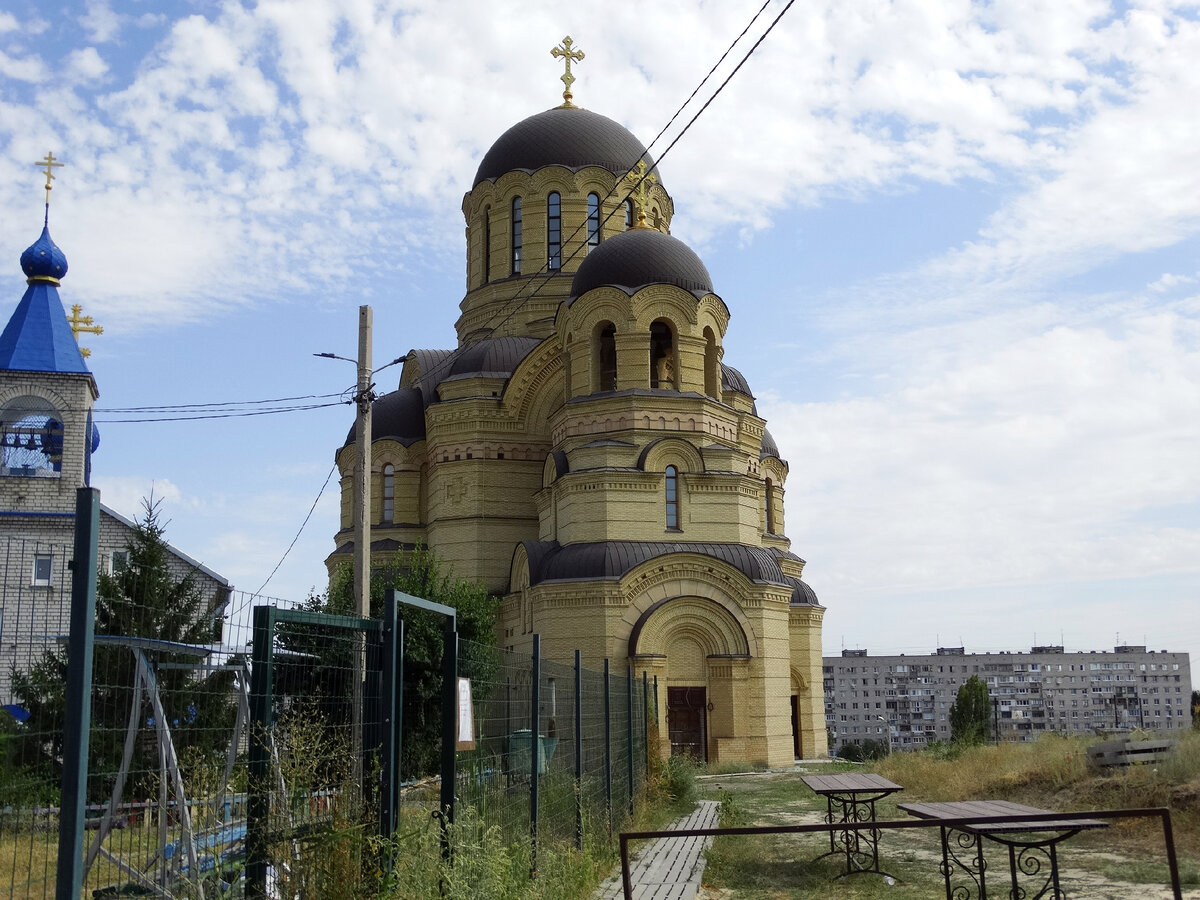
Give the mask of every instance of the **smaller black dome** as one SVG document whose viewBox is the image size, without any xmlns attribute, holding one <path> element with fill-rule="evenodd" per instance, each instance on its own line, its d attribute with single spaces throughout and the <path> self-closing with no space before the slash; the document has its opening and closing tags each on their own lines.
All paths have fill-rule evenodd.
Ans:
<svg viewBox="0 0 1200 900">
<path fill-rule="evenodd" d="M 424 404 L 421 391 L 415 388 L 405 387 L 384 395 L 375 400 L 372 407 L 372 418 L 371 439 L 373 443 L 385 439 L 394 440 L 406 447 L 426 439 Z M 355 442 L 355 427 L 352 426 L 343 446 L 349 446 Z"/>
<path fill-rule="evenodd" d="M 588 254 L 574 276 L 571 293 L 575 298 L 598 286 L 612 285 L 634 290 L 647 285 L 660 283 L 673 284 L 699 295 L 713 292 L 710 275 L 699 257 L 681 241 L 654 229 L 635 228 L 604 241 Z"/>
<path fill-rule="evenodd" d="M 782 459 L 780 456 L 778 446 L 770 431 L 764 428 L 760 454 L 760 460 L 768 458 Z"/>
<path fill-rule="evenodd" d="M 619 123 L 602 115 L 575 107 L 558 107 L 533 115 L 511 127 L 498 138 L 482 159 L 473 182 L 473 186 L 485 180 L 493 180 L 512 170 L 535 171 L 548 166 L 559 165 L 574 170 L 597 165 L 621 176 L 643 159 L 651 170 L 656 163 L 638 139 Z"/>
</svg>

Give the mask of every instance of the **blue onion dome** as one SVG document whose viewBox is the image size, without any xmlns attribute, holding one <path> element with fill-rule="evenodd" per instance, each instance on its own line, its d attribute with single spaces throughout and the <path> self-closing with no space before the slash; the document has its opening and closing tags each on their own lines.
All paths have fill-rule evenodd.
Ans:
<svg viewBox="0 0 1200 900">
<path fill-rule="evenodd" d="M 472 186 L 486 180 L 494 180 L 508 172 L 516 170 L 531 172 L 550 166 L 558 165 L 576 171 L 588 166 L 599 166 L 619 176 L 623 175 L 643 160 L 651 170 L 656 164 L 640 141 L 622 125 L 602 115 L 575 107 L 558 107 L 533 115 L 511 127 L 498 138 L 482 159 Z"/>
<path fill-rule="evenodd" d="M 711 278 L 701 259 L 682 241 L 654 229 L 634 228 L 606 240 L 593 249 L 583 261 L 573 278 L 571 294 L 575 298 L 596 287 L 607 285 L 617 286 L 633 291 L 650 284 L 673 284 L 700 296 L 713 292 Z"/>
<path fill-rule="evenodd" d="M 65 255 L 50 237 L 48 226 L 44 226 L 41 236 L 21 255 L 20 262 L 22 270 L 30 280 L 48 280 L 56 283 L 66 274 L 68 267 Z"/>
<path fill-rule="evenodd" d="M 92 427 L 90 452 L 94 453 L 100 447 L 100 430 L 93 422 Z"/>
</svg>

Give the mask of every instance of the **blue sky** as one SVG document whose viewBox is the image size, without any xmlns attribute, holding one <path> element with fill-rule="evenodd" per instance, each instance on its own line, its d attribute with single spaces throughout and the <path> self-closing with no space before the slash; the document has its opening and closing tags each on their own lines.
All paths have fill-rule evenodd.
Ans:
<svg viewBox="0 0 1200 900">
<path fill-rule="evenodd" d="M 1200 118 L 1200 3 L 1055 2 L 798 2 L 659 167 L 677 206 L 673 232 L 700 252 L 733 314 L 724 359 L 745 372 L 789 464 L 786 529 L 826 612 L 825 651 L 925 652 L 942 643 L 983 651 L 1062 641 L 1071 649 L 1102 649 L 1119 641 L 1200 653 Z M 355 354 L 358 305 L 374 306 L 376 365 L 416 347 L 450 347 L 463 283 L 461 199 L 484 151 L 508 125 L 559 102 L 561 69 L 548 52 L 568 32 L 588 56 L 576 67 L 575 102 L 616 119 L 649 142 L 762 4 L 755 2 L 368 2 L 14 3 L 0 13 L 0 145 L 0 313 L 7 316 L 24 289 L 16 259 L 40 230 L 42 191 L 34 162 L 51 149 L 64 161 L 53 195 L 51 231 L 72 265 L 61 292 L 106 328 L 90 345 L 103 439 L 93 470 L 105 502 L 130 515 L 154 485 L 175 543 L 249 592 L 263 584 L 309 510 L 353 418 L 347 405 L 272 417 L 123 424 L 117 408 L 337 394 L 354 383 L 353 367 L 312 353 Z M 295 600 L 321 584 L 338 514 L 336 477 L 266 593 Z M 712 83 L 718 83 L 785 5 L 772 0 Z M 379 376 L 381 388 L 394 386 L 399 367 Z"/>
</svg>

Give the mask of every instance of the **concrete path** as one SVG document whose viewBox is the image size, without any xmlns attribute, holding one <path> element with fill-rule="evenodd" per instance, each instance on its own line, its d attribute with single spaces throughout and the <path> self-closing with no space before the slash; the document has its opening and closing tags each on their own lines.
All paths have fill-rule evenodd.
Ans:
<svg viewBox="0 0 1200 900">
<path fill-rule="evenodd" d="M 649 842 L 631 859 L 631 872 L 634 900 L 692 900 L 698 892 L 705 864 L 704 852 L 711 844 L 713 838 L 671 838 L 663 837 Z M 719 828 L 718 815 L 719 804 L 715 801 L 700 801 L 694 813 L 670 825 L 672 830 Z M 623 896 L 620 867 L 600 887 L 592 900 L 620 900 Z"/>
</svg>

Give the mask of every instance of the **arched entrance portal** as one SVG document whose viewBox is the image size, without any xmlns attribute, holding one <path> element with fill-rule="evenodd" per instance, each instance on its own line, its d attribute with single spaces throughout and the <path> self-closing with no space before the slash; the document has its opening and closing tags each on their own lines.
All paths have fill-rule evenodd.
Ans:
<svg viewBox="0 0 1200 900">
<path fill-rule="evenodd" d="M 745 710 L 750 649 L 745 630 L 732 613 L 716 600 L 700 597 L 677 597 L 656 602 L 642 614 L 629 635 L 629 656 L 637 670 L 646 672 L 658 682 L 658 718 L 660 750 L 665 754 L 688 754 L 703 762 L 717 757 L 721 740 L 746 736 Z"/>
</svg>

